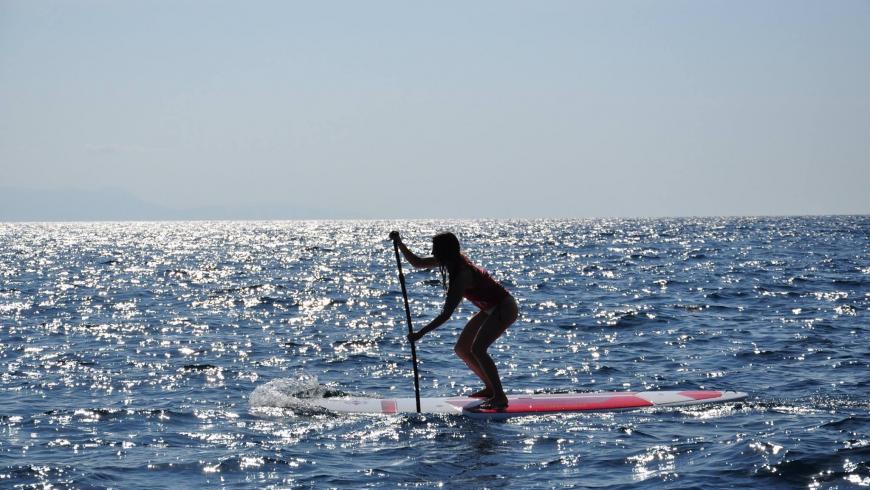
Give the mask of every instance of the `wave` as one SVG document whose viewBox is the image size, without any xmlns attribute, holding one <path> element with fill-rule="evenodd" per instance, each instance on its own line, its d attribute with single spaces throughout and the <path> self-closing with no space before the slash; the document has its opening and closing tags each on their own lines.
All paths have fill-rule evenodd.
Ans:
<svg viewBox="0 0 870 490">
<path fill-rule="evenodd" d="M 311 408 L 307 400 L 347 395 L 340 391 L 332 389 L 325 385 L 320 384 L 316 376 L 302 372 L 295 378 L 283 378 L 275 379 L 256 387 L 249 397 L 248 401 L 251 408 Z"/>
</svg>

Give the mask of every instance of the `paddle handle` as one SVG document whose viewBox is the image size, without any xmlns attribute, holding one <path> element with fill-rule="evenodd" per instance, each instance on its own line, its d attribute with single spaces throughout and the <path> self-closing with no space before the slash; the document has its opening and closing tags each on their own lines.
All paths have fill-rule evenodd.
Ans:
<svg viewBox="0 0 870 490">
<path fill-rule="evenodd" d="M 412 321 L 405 281 L 404 275 L 402 269 L 401 260 L 399 252 L 398 242 L 395 240 L 393 241 L 399 277 L 404 303 L 409 334 L 413 333 Z M 410 344 L 413 366 L 415 389 L 416 409 L 417 413 L 421 413 L 420 398 L 419 377 L 418 373 L 416 351 L 415 344 L 412 340 Z"/>
</svg>

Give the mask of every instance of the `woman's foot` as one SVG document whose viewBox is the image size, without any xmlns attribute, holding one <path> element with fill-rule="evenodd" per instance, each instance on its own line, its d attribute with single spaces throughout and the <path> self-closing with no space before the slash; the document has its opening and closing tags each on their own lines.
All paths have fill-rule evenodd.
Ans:
<svg viewBox="0 0 870 490">
<path fill-rule="evenodd" d="M 492 390 L 488 388 L 484 388 L 468 396 L 474 398 L 490 398 L 494 395 L 493 394 Z"/>
<path fill-rule="evenodd" d="M 508 406 L 508 401 L 506 397 L 500 398 L 491 398 L 473 408 L 477 410 L 493 410 L 500 411 L 506 409 Z"/>
</svg>

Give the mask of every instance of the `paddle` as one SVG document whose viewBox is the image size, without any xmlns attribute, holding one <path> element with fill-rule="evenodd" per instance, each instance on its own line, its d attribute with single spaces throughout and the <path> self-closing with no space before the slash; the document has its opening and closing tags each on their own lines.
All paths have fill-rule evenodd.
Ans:
<svg viewBox="0 0 870 490">
<path fill-rule="evenodd" d="M 403 295 L 409 334 L 413 333 L 412 321 L 411 316 L 406 288 L 405 279 L 403 274 L 397 239 L 393 240 L 396 259 L 397 263 L 399 278 Z M 415 343 L 410 342 L 413 365 L 415 387 L 416 409 L 417 413 L 421 413 L 420 400 L 420 394 Z"/>
</svg>

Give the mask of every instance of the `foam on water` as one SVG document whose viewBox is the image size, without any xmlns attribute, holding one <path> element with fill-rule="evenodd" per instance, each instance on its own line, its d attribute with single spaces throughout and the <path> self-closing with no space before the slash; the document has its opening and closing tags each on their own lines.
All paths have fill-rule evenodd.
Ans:
<svg viewBox="0 0 870 490">
<path fill-rule="evenodd" d="M 251 407 L 295 408 L 308 406 L 306 400 L 324 397 L 328 391 L 325 386 L 320 385 L 316 376 L 306 373 L 300 373 L 297 377 L 275 379 L 256 387 L 249 397 L 249 403 Z"/>
</svg>

